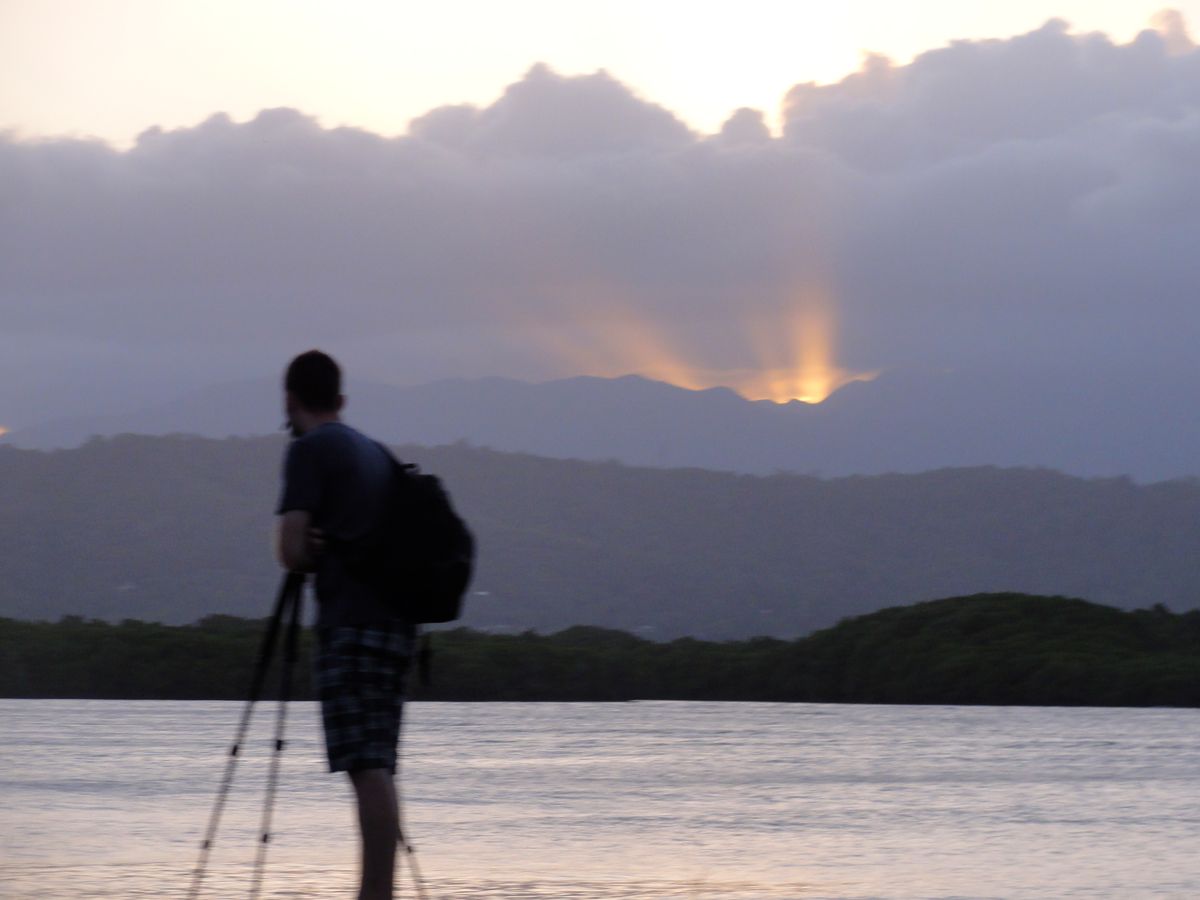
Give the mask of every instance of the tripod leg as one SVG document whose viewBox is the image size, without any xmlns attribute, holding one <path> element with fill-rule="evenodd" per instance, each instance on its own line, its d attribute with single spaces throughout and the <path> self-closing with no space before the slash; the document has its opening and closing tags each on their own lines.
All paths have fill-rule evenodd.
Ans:
<svg viewBox="0 0 1200 900">
<path fill-rule="evenodd" d="M 247 731 L 254 706 L 259 697 L 277 640 L 281 622 L 289 597 L 298 593 L 302 585 L 304 576 L 299 573 L 289 573 L 281 585 L 268 625 L 261 642 L 259 654 L 252 676 L 247 700 L 227 760 L 226 765 L 202 843 L 199 857 L 186 900 L 194 900 L 198 897 L 225 803 L 232 784 L 241 746 Z"/>
<path fill-rule="evenodd" d="M 259 896 L 265 869 L 265 860 L 270 836 L 270 829 L 278 781 L 279 770 L 284 746 L 287 706 L 290 699 L 292 675 L 298 654 L 299 624 L 302 595 L 299 584 L 292 595 L 281 677 L 281 688 L 277 714 L 273 753 L 269 770 L 258 847 L 250 893 L 252 900 Z"/>
<path fill-rule="evenodd" d="M 428 895 L 426 891 L 423 879 L 416 861 L 415 848 L 405 842 L 402 837 L 401 842 L 404 857 L 408 862 L 412 874 L 416 895 L 421 900 L 428 900 Z"/>
<path fill-rule="evenodd" d="M 412 874 L 416 895 L 421 900 L 427 900 L 428 896 L 416 859 L 415 847 L 407 839 L 403 823 L 402 798 L 402 793 L 397 787 L 398 816 L 400 821 L 399 836 L 399 846 L 401 853 L 401 858 L 397 864 L 402 866 L 407 861 Z"/>
</svg>

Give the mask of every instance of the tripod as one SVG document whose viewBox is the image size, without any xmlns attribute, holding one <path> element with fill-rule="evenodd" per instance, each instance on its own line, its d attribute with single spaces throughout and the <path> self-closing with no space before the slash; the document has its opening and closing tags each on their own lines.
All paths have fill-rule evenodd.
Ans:
<svg viewBox="0 0 1200 900">
<path fill-rule="evenodd" d="M 298 648 L 304 574 L 292 572 L 286 575 L 281 585 L 272 614 L 262 640 L 247 699 L 212 810 L 187 898 L 191 900 L 198 898 L 221 817 L 233 780 L 242 743 L 247 732 L 254 705 L 259 698 L 280 633 L 283 620 L 287 618 L 279 702 L 276 720 L 273 755 L 270 764 L 258 845 L 250 891 L 250 898 L 258 898 L 261 888 L 280 763 L 283 749 L 287 706 L 291 691 L 292 674 L 298 653 Z"/>
<path fill-rule="evenodd" d="M 283 749 L 287 706 L 291 693 L 292 675 L 298 652 L 304 574 L 293 572 L 286 575 L 280 587 L 272 614 L 262 640 L 249 691 L 205 833 L 198 860 L 186 900 L 198 900 L 223 810 L 231 788 L 242 744 L 246 735 L 254 706 L 260 696 L 280 634 L 283 621 L 287 619 L 280 692 L 274 741 L 274 751 L 270 764 L 258 846 L 250 889 L 250 900 L 255 900 L 261 892 L 280 763 Z M 416 860 L 415 849 L 405 836 L 401 813 L 398 809 L 399 825 L 398 843 L 409 866 L 418 898 L 427 900 L 428 895 Z"/>
</svg>

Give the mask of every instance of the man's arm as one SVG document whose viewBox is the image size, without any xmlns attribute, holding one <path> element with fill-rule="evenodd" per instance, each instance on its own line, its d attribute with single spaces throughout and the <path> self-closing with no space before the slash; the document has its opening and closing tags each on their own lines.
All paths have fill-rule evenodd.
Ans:
<svg viewBox="0 0 1200 900">
<path fill-rule="evenodd" d="M 283 491 L 276 511 L 279 517 L 276 533 L 276 555 L 279 562 L 287 571 L 302 572 L 313 572 L 318 558 L 326 545 L 321 531 L 312 527 L 313 511 L 321 507 L 321 472 L 312 447 L 297 440 L 290 445 L 285 459 Z"/>
</svg>

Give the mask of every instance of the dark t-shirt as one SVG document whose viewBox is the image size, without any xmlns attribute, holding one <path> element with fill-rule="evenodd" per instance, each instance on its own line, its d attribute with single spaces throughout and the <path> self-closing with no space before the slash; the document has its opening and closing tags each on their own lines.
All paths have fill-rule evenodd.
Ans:
<svg viewBox="0 0 1200 900">
<path fill-rule="evenodd" d="M 353 540 L 366 534 L 379 518 L 392 474 L 391 462 L 383 448 L 353 428 L 337 421 L 323 424 L 290 443 L 284 462 L 282 491 L 276 514 L 292 511 L 309 511 L 313 526 L 322 529 L 331 543 L 316 565 L 316 590 L 319 608 L 318 626 L 378 624 L 395 618 L 387 603 L 370 587 L 347 576 L 335 548 L 336 542 Z"/>
</svg>

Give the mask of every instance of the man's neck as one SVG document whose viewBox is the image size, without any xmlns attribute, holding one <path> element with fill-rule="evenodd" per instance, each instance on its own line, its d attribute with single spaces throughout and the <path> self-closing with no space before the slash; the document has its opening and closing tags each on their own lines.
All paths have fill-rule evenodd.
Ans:
<svg viewBox="0 0 1200 900">
<path fill-rule="evenodd" d="M 341 421 L 339 413 L 332 413 L 330 414 L 322 414 L 309 416 L 304 424 L 303 434 L 307 434 L 324 425 Z"/>
</svg>

